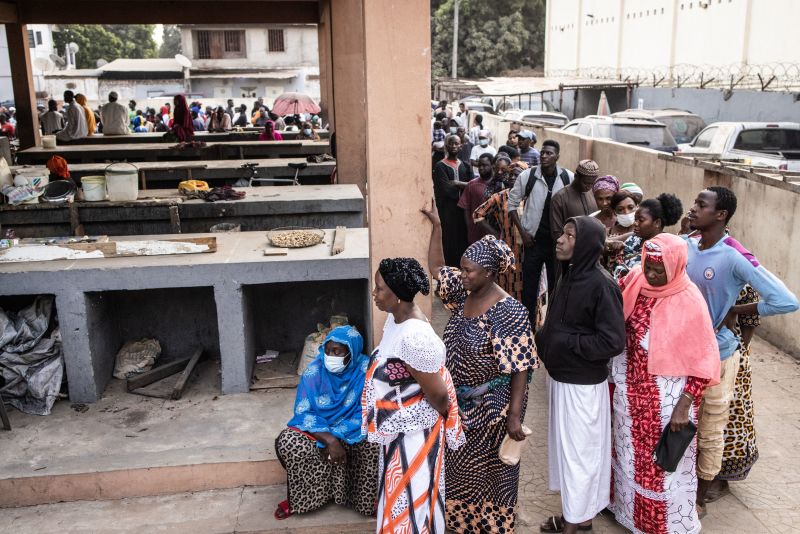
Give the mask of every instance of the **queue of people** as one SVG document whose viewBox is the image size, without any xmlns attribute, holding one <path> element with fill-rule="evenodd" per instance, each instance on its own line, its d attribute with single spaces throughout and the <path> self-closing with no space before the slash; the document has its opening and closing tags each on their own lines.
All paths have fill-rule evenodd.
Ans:
<svg viewBox="0 0 800 534">
<path fill-rule="evenodd" d="M 751 412 L 734 409 L 750 392 L 749 341 L 759 316 L 796 312 L 799 300 L 726 230 L 738 202 L 731 190 L 712 186 L 700 192 L 687 213 L 676 196 L 664 192 L 646 200 L 640 186 L 603 174 L 595 161 L 582 160 L 573 172 L 558 166 L 559 144 L 549 139 L 542 143 L 539 163 L 530 167 L 511 145 L 477 156 L 479 175 L 473 179 L 469 161 L 461 160 L 463 127 L 443 140 L 446 154 L 433 168 L 434 204 L 421 210 L 432 226 L 426 271 L 415 258 L 383 259 L 375 275 L 374 302 L 388 316 L 380 343 L 370 356 L 362 355 L 363 339 L 353 327 L 334 330 L 301 380 L 293 416 L 276 444 L 288 477 L 288 495 L 274 513 L 279 520 L 336 501 L 377 519 L 376 532 L 514 533 L 521 461 L 508 461 L 503 444 L 522 441 L 531 430 L 523 427 L 532 375 L 541 364 L 547 369 L 549 489 L 561 493 L 562 513 L 542 520 L 540 532 L 591 531 L 593 518 L 605 510 L 630 531 L 650 533 L 698 533 L 707 505 L 726 493 L 725 481 L 745 478 L 757 458 Z M 414 299 L 433 291 L 451 315 L 440 340 Z M 659 448 L 660 441 L 688 435 L 682 449 L 667 458 Z M 678 236 L 665 230 L 681 221 Z"/>
<path fill-rule="evenodd" d="M 192 132 L 203 131 L 222 133 L 238 128 L 254 126 L 262 128 L 261 137 L 267 140 L 281 140 L 280 130 L 299 131 L 298 139 L 320 141 L 319 131 L 323 126 L 322 119 L 317 115 L 306 114 L 281 117 L 271 112 L 261 99 L 255 102 L 251 113 L 248 117 L 246 105 L 235 107 L 232 99 L 227 100 L 227 106 L 204 106 L 198 101 L 188 102 L 183 95 L 176 95 L 171 102 L 165 102 L 158 111 L 150 107 L 139 109 L 135 100 L 129 100 L 127 107 L 118 101 L 119 95 L 114 91 L 109 93 L 107 102 L 95 110 L 91 110 L 84 95 L 68 90 L 64 92 L 64 108 L 59 112 L 57 101 L 50 99 L 47 104 L 47 109 L 40 108 L 39 120 L 43 136 L 55 134 L 60 141 L 69 141 L 100 133 L 104 135 L 126 135 L 140 133 L 164 133 L 172 131 L 180 138 L 189 138 L 184 128 L 190 128 Z M 13 112 L 4 113 L 0 109 L 0 134 L 14 138 Z M 188 110 L 185 115 L 182 111 L 184 107 Z M 189 117 L 184 125 L 184 117 Z M 179 136 L 176 129 L 182 132 Z"/>
</svg>

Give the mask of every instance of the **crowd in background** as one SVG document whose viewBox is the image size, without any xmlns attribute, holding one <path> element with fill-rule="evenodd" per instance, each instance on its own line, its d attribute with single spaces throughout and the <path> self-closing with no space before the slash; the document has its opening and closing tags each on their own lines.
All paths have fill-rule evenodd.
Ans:
<svg viewBox="0 0 800 534">
<path fill-rule="evenodd" d="M 183 106 L 192 132 L 204 131 L 222 133 L 245 128 L 260 128 L 260 140 L 282 140 L 280 131 L 297 132 L 297 139 L 320 140 L 318 131 L 327 127 L 319 115 L 303 114 L 280 116 L 270 111 L 261 98 L 256 100 L 249 111 L 247 105 L 234 106 L 233 99 L 227 100 L 227 106 L 210 106 L 196 100 L 188 103 L 183 95 L 177 95 L 170 101 L 165 101 L 158 110 L 152 107 L 140 108 L 135 100 L 129 100 L 126 106 L 119 101 L 119 95 L 113 91 L 108 94 L 108 102 L 95 109 L 90 108 L 83 94 L 65 91 L 61 110 L 55 100 L 49 100 L 46 108 L 39 106 L 39 121 L 43 135 L 56 135 L 59 140 L 69 141 L 97 134 L 112 135 L 124 135 L 142 133 L 164 133 L 174 131 L 184 119 Z M 12 108 L 4 112 L 0 109 L 0 132 L 13 139 L 16 121 L 11 123 L 13 112 Z"/>
</svg>

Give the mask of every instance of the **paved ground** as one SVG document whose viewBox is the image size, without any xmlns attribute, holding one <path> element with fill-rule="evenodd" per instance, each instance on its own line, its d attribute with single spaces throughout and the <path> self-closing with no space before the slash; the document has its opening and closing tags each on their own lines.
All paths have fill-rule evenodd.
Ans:
<svg viewBox="0 0 800 534">
<path fill-rule="evenodd" d="M 275 503 L 283 497 L 284 487 L 243 488 L 159 497 L 149 497 L 114 501 L 65 503 L 13 509 L 0 509 L 0 532 L 29 533 L 58 532 L 62 533 L 93 532 L 184 532 L 195 534 L 241 532 L 292 532 L 337 533 L 372 532 L 372 522 L 336 506 L 302 518 L 278 522 L 271 518 Z M 703 523 L 705 533 L 782 533 L 800 532 L 800 405 L 796 400 L 800 391 L 800 363 L 762 340 L 755 338 L 753 348 L 754 391 L 761 458 L 747 481 L 732 484 L 732 494 L 709 507 L 709 513 Z M 520 488 L 519 533 L 537 532 L 539 522 L 548 515 L 560 511 L 559 496 L 546 490 L 547 464 L 545 374 L 540 371 L 533 382 L 526 424 L 533 429 L 523 461 Z M 627 532 L 612 521 L 601 517 L 594 524 L 595 533 Z M 434 315 L 434 325 L 440 328 L 447 316 L 437 311 Z"/>
</svg>

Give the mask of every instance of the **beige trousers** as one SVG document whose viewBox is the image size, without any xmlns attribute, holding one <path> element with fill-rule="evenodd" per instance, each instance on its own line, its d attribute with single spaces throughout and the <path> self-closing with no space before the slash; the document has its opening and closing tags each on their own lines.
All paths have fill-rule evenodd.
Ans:
<svg viewBox="0 0 800 534">
<path fill-rule="evenodd" d="M 741 353 L 737 350 L 733 355 L 721 362 L 720 383 L 705 390 L 699 413 L 697 437 L 697 477 L 704 480 L 713 480 L 721 469 L 724 446 L 724 432 L 729 420 L 729 406 L 734 391 L 735 381 Z"/>
</svg>

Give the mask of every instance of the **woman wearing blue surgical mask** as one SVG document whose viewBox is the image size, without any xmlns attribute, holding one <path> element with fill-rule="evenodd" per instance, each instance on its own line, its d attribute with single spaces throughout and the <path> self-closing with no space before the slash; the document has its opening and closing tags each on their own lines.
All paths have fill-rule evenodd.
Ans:
<svg viewBox="0 0 800 534">
<path fill-rule="evenodd" d="M 279 504 L 274 515 L 279 520 L 318 509 L 331 501 L 347 506 L 366 516 L 374 514 L 378 480 L 378 457 L 380 446 L 366 441 L 362 429 L 362 415 L 361 400 L 369 358 L 363 352 L 363 338 L 353 326 L 342 326 L 331 331 L 320 348 L 318 356 L 306 369 L 298 384 L 293 417 L 276 440 L 276 453 L 287 473 L 287 499 Z"/>
<path fill-rule="evenodd" d="M 315 141 L 319 141 L 320 137 L 310 122 L 307 121 L 302 123 L 302 127 L 299 134 L 298 139 L 305 140 Z"/>
</svg>

